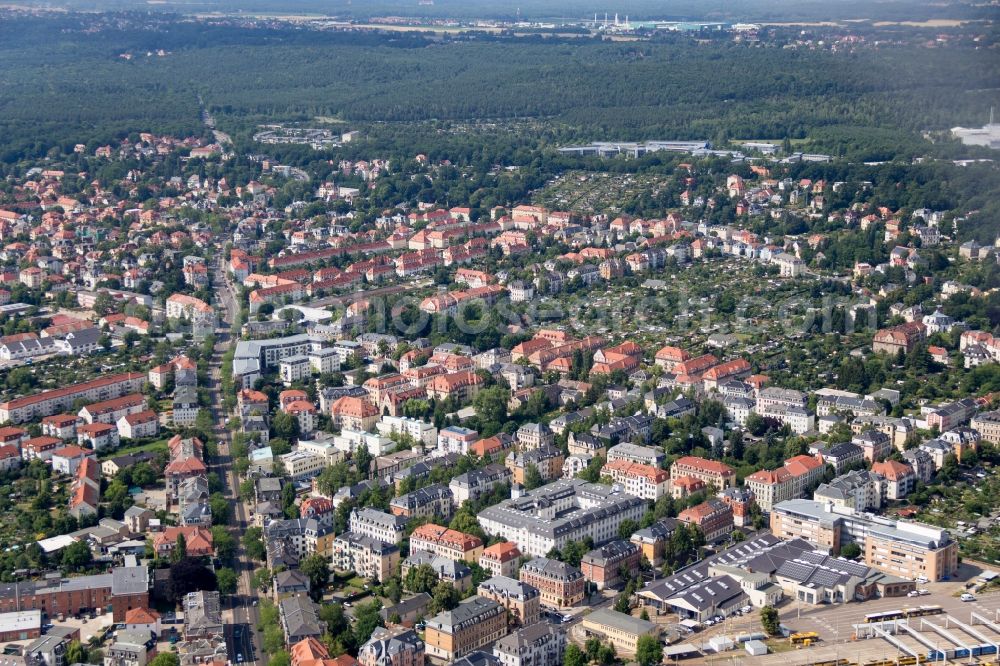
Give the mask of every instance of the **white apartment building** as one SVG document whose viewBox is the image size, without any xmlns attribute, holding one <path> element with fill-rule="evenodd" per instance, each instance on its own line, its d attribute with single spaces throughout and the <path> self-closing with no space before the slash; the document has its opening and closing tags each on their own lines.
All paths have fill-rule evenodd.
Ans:
<svg viewBox="0 0 1000 666">
<path fill-rule="evenodd" d="M 279 375 L 282 381 L 286 386 L 310 377 L 312 370 L 310 362 L 310 358 L 305 355 L 299 354 L 282 359 L 279 363 Z"/>
<path fill-rule="evenodd" d="M 352 510 L 350 518 L 350 531 L 357 534 L 361 534 L 387 543 L 398 544 L 403 539 L 407 519 L 371 508 L 361 508 Z"/>
<path fill-rule="evenodd" d="M 294 480 L 298 480 L 315 477 L 326 467 L 326 458 L 303 450 L 296 450 L 280 456 L 279 457 L 288 475 Z"/>
<path fill-rule="evenodd" d="M 394 434 L 405 434 L 417 442 L 421 442 L 426 447 L 436 447 L 438 438 L 438 431 L 433 425 L 422 420 L 408 417 L 383 415 L 376 426 L 379 433 L 385 437 L 390 437 Z"/>
</svg>

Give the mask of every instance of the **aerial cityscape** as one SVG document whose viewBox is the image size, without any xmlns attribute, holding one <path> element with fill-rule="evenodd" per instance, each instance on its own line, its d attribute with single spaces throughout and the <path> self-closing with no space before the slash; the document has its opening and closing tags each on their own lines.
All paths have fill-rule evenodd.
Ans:
<svg viewBox="0 0 1000 666">
<path fill-rule="evenodd" d="M 611 666 L 620 665 L 901 666 L 1000 663 L 1000 121 L 1000 6 L 994 3 L 619 0 L 598 5 L 578 0 L 190 0 L 13 0 L 0 13 L 0 666 Z"/>
</svg>

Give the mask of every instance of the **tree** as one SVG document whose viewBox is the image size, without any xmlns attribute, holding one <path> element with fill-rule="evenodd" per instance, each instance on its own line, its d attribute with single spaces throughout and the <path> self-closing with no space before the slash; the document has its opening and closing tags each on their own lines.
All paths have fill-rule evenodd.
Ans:
<svg viewBox="0 0 1000 666">
<path fill-rule="evenodd" d="M 264 651 L 269 655 L 274 654 L 283 649 L 285 645 L 284 636 L 281 626 L 276 625 L 270 625 L 264 629 L 262 646 Z"/>
<path fill-rule="evenodd" d="M 70 642 L 67 647 L 65 655 L 66 663 L 70 664 L 83 663 L 87 663 L 87 653 L 86 648 L 82 645 L 80 641 L 75 640 Z"/>
<path fill-rule="evenodd" d="M 168 590 L 169 600 L 174 601 L 181 599 L 187 593 L 201 590 L 214 591 L 217 587 L 216 575 L 196 558 L 185 558 L 171 565 L 168 580 Z"/>
<path fill-rule="evenodd" d="M 636 661 L 642 666 L 652 666 L 661 662 L 663 657 L 663 652 L 662 645 L 654 636 L 644 635 L 639 637 L 637 644 L 636 655 Z"/>
<path fill-rule="evenodd" d="M 272 426 L 275 437 L 291 441 L 299 436 L 299 423 L 297 418 L 293 415 L 287 412 L 279 411 L 274 417 L 272 421 Z"/>
<path fill-rule="evenodd" d="M 402 585 L 398 576 L 393 576 L 386 581 L 383 585 L 383 591 L 386 597 L 390 599 L 394 604 L 398 604 L 402 597 Z"/>
<path fill-rule="evenodd" d="M 176 653 L 168 652 L 160 652 L 147 666 L 179 666 L 179 658 Z"/>
<path fill-rule="evenodd" d="M 330 574 L 329 559 L 320 554 L 316 553 L 308 557 L 300 563 L 300 571 L 309 578 L 310 584 L 310 595 L 313 599 L 318 601 L 322 596 L 324 590 L 329 582 Z"/>
<path fill-rule="evenodd" d="M 236 543 L 235 539 L 226 527 L 216 525 L 211 528 L 213 540 L 213 546 L 218 559 L 226 561 L 231 560 L 235 555 L 236 547 Z"/>
<path fill-rule="evenodd" d="M 280 650 L 270 655 L 267 661 L 268 666 L 290 666 L 291 662 L 290 654 L 285 650 Z"/>
<path fill-rule="evenodd" d="M 623 593 L 618 595 L 615 600 L 614 606 L 614 610 L 619 612 L 628 614 L 631 610 L 631 604 L 628 595 Z"/>
<path fill-rule="evenodd" d="M 629 519 L 625 519 L 620 523 L 618 531 L 619 538 L 623 540 L 628 540 L 634 532 L 635 532 L 639 529 L 639 525 L 636 521 Z"/>
<path fill-rule="evenodd" d="M 761 608 L 760 615 L 761 622 L 764 629 L 769 635 L 774 636 L 780 634 L 780 628 L 779 615 L 777 611 L 773 606 L 768 605 Z"/>
<path fill-rule="evenodd" d="M 86 541 L 81 540 L 73 543 L 66 547 L 62 552 L 62 562 L 63 566 L 71 570 L 78 571 L 88 568 L 92 562 L 92 553 Z"/>
<path fill-rule="evenodd" d="M 428 564 L 422 564 L 408 570 L 403 582 L 406 589 L 414 593 L 429 592 L 434 589 L 438 581 L 438 577 L 433 568 Z"/>
<path fill-rule="evenodd" d="M 379 601 L 376 599 L 368 603 L 358 605 L 355 610 L 354 636 L 356 645 L 361 645 L 368 640 L 376 627 L 385 626 L 382 618 L 379 612 L 382 607 Z"/>
<path fill-rule="evenodd" d="M 572 643 L 569 643 L 564 653 L 563 666 L 587 666 L 587 657 L 579 647 Z"/>
<path fill-rule="evenodd" d="M 258 527 L 249 527 L 244 533 L 242 539 L 247 556 L 252 559 L 262 561 L 266 560 L 266 548 L 263 542 L 263 535 L 262 528 Z"/>
<path fill-rule="evenodd" d="M 460 599 L 458 590 L 454 586 L 443 581 L 441 581 L 434 587 L 430 607 L 430 613 L 435 614 L 445 611 L 451 610 L 457 606 Z"/>
<path fill-rule="evenodd" d="M 613 644 L 602 644 L 598 651 L 597 662 L 603 666 L 609 666 L 617 661 L 617 655 L 616 650 Z"/>
<path fill-rule="evenodd" d="M 273 577 L 271 571 L 266 568 L 261 568 L 256 570 L 255 570 L 251 577 L 251 585 L 255 590 L 265 591 L 269 589 L 272 583 Z"/>
<path fill-rule="evenodd" d="M 186 539 L 183 534 L 179 534 L 176 539 L 175 546 L 170 555 L 170 562 L 177 563 L 186 558 Z"/>
<path fill-rule="evenodd" d="M 597 661 L 602 644 L 600 639 L 596 637 L 591 637 L 586 640 L 584 648 L 588 661 Z"/>
<path fill-rule="evenodd" d="M 473 405 L 480 420 L 481 429 L 484 436 L 490 436 L 500 430 L 507 419 L 507 392 L 499 386 L 492 386 L 479 392 L 473 400 Z"/>
<path fill-rule="evenodd" d="M 848 559 L 854 559 L 861 555 L 861 547 L 856 543 L 850 542 L 841 547 L 840 552 L 841 556 Z"/>
<path fill-rule="evenodd" d="M 223 567 L 218 569 L 216 572 L 218 591 L 224 595 L 232 595 L 237 591 L 238 579 L 236 573 L 230 568 Z"/>
<path fill-rule="evenodd" d="M 231 505 L 228 499 L 221 493 L 216 492 L 211 495 L 209 499 L 209 505 L 212 516 L 212 525 L 227 525 L 230 517 Z"/>
<path fill-rule="evenodd" d="M 524 485 L 527 490 L 533 490 L 543 485 L 544 481 L 536 465 L 530 464 L 525 468 L 524 475 Z"/>
</svg>

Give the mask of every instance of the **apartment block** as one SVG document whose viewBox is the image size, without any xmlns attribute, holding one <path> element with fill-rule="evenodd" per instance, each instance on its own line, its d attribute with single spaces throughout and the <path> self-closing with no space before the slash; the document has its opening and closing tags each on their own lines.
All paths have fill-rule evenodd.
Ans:
<svg viewBox="0 0 1000 666">
<path fill-rule="evenodd" d="M 519 574 L 520 580 L 538 589 L 541 594 L 541 605 L 553 608 L 569 608 L 583 602 L 585 582 L 583 573 L 578 569 L 566 563 L 542 557 L 538 557 L 522 565 Z"/>
</svg>

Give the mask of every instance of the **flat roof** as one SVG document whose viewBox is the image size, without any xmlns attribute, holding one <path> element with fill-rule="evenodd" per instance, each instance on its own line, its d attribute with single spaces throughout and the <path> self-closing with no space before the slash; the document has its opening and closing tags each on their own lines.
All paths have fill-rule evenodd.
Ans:
<svg viewBox="0 0 1000 666">
<path fill-rule="evenodd" d="M 33 629 L 40 629 L 41 625 L 41 610 L 27 610 L 5 613 L 0 613 L 0 632 L 6 633 L 11 632 L 27 631 Z"/>
</svg>

